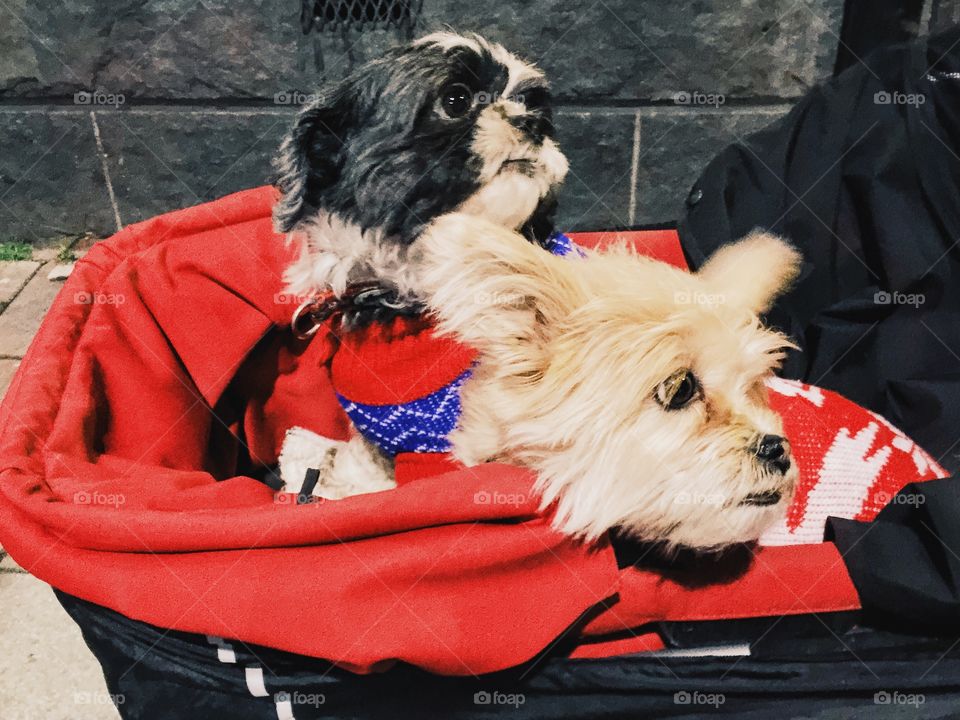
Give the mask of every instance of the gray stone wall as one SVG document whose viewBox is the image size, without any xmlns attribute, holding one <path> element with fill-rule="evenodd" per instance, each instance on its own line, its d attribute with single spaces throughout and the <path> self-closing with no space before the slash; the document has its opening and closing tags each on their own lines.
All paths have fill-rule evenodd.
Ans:
<svg viewBox="0 0 960 720">
<path fill-rule="evenodd" d="M 35 242 L 60 233 L 90 230 L 107 235 L 122 225 L 268 181 L 269 161 L 302 96 L 401 38 L 395 30 L 301 35 L 298 0 L 163 0 L 6 0 L 0 4 L 0 238 L 14 236 Z M 447 25 L 481 33 L 538 62 L 553 80 L 560 140 L 571 161 L 571 172 L 561 203 L 561 224 L 568 229 L 602 228 L 673 220 L 701 167 L 724 145 L 778 118 L 809 86 L 830 74 L 840 31 L 842 0 L 539 0 L 477 2 L 424 0 L 417 33 Z"/>
</svg>

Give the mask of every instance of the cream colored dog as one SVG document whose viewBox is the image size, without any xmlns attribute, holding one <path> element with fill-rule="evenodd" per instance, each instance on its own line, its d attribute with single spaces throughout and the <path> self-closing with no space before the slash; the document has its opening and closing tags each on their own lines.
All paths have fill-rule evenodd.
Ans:
<svg viewBox="0 0 960 720">
<path fill-rule="evenodd" d="M 479 350 L 478 364 L 462 389 L 462 417 L 451 438 L 454 456 L 468 466 L 495 460 L 535 469 L 544 509 L 555 504 L 554 526 L 564 533 L 591 541 L 614 527 L 639 539 L 706 550 L 755 539 L 786 510 L 798 476 L 778 417 L 768 406 L 766 384 L 790 343 L 786 337 L 762 326 L 758 317 L 797 275 L 799 253 L 774 236 L 757 232 L 719 251 L 695 274 L 640 256 L 624 246 L 565 257 L 554 256 L 508 229 L 473 216 L 452 214 L 438 218 L 414 245 L 423 275 L 419 282 L 440 329 Z M 393 487 L 389 464 L 359 436 L 346 446 L 295 428 L 289 435 L 281 459 L 281 472 L 295 491 L 306 467 L 325 467 L 317 494 L 335 497 Z"/>
</svg>

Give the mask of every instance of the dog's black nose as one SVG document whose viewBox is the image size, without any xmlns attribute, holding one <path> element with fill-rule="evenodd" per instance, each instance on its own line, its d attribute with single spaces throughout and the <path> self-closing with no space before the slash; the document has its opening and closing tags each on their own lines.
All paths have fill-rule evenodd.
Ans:
<svg viewBox="0 0 960 720">
<path fill-rule="evenodd" d="M 756 450 L 756 456 L 762 461 L 772 462 L 782 458 L 785 452 L 784 441 L 783 437 L 775 435 L 764 435 L 761 439 Z"/>
<path fill-rule="evenodd" d="M 513 126 L 525 134 L 533 143 L 538 145 L 543 142 L 544 138 L 548 136 L 552 136 L 552 124 L 551 119 L 548 113 L 536 112 L 530 112 L 520 115 L 508 117 L 508 122 Z"/>
</svg>

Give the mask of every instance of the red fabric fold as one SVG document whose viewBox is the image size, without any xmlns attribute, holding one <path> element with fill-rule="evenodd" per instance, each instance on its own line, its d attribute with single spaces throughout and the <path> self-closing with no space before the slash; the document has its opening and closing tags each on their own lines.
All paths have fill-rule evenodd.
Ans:
<svg viewBox="0 0 960 720">
<path fill-rule="evenodd" d="M 765 549 L 742 580 L 692 591 L 652 572 L 619 571 L 609 546 L 586 547 L 557 535 L 539 512 L 529 472 L 499 464 L 463 469 L 441 458 L 400 459 L 401 486 L 392 491 L 299 507 L 251 477 L 275 462 L 284 430 L 296 424 L 335 438 L 347 438 L 349 428 L 330 383 L 330 359 L 338 352 L 335 338 L 319 336 L 304 346 L 284 331 L 296 306 L 282 292 L 282 271 L 293 252 L 271 229 L 272 188 L 258 188 L 129 227 L 93 249 L 78 264 L 45 320 L 0 405 L 0 542 L 24 568 L 64 591 L 162 627 L 230 637 L 325 659 L 363 673 L 401 660 L 441 674 L 479 674 L 508 668 L 536 656 L 571 628 L 594 635 L 639 633 L 641 641 L 588 644 L 582 656 L 658 647 L 641 626 L 655 619 L 840 609 L 856 606 L 856 596 L 829 545 L 801 555 L 799 548 Z M 819 592 L 796 601 L 803 576 L 824 578 Z M 668 257 L 681 261 L 675 234 L 655 238 Z"/>
<path fill-rule="evenodd" d="M 294 308 L 282 292 L 282 269 L 293 253 L 269 227 L 273 190 L 260 188 L 133 226 L 91 250 L 66 283 L 23 362 L 0 409 L 0 542 L 24 568 L 63 590 L 155 625 L 237 638 L 327 659 L 362 673 L 399 659 L 440 673 L 469 674 L 496 671 L 532 658 L 590 609 L 614 593 L 618 577 L 612 554 L 589 551 L 555 533 L 537 513 L 528 472 L 496 464 L 418 480 L 391 492 L 299 507 L 240 472 L 275 463 L 283 429 L 295 423 L 335 437 L 346 437 L 347 426 L 328 379 L 333 340 L 322 337 L 303 347 L 272 328 L 288 324 Z M 478 492 L 524 499 L 510 504 L 476 503 Z"/>
</svg>

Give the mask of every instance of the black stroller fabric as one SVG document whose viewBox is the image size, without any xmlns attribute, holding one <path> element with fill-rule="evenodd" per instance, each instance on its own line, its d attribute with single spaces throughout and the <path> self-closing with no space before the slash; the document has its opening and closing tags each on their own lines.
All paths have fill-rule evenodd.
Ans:
<svg viewBox="0 0 960 720">
<path fill-rule="evenodd" d="M 957 633 L 960 629 L 960 525 L 957 520 L 960 509 L 960 477 L 955 476 L 946 479 L 908 485 L 869 523 L 837 518 L 828 519 L 827 538 L 838 546 L 862 602 L 866 618 L 874 625 L 915 629 L 922 632 Z"/>
<path fill-rule="evenodd" d="M 695 268 L 717 247 L 760 226 L 786 236 L 803 252 L 805 263 L 799 282 L 771 313 L 770 320 L 792 335 L 801 348 L 787 359 L 784 375 L 836 390 L 891 420 L 954 473 L 960 468 L 960 217 L 960 28 L 935 37 L 877 53 L 806 96 L 783 120 L 725 149 L 708 167 L 687 200 L 688 210 L 679 227 L 685 254 Z M 957 627 L 960 614 L 960 541 L 955 520 L 960 514 L 960 479 L 954 477 L 925 487 L 907 488 L 873 523 L 833 520 L 832 532 L 870 619 L 904 628 Z"/>
<path fill-rule="evenodd" d="M 950 558 L 948 520 L 960 516 L 959 478 L 904 492 L 925 493 L 925 509 L 889 507 L 874 524 L 840 523 L 832 526 L 866 608 L 893 620 L 885 630 L 864 628 L 858 616 L 810 616 L 660 628 L 672 647 L 749 642 L 751 657 L 656 657 L 648 655 L 574 661 L 545 657 L 506 675 L 473 679 L 437 678 L 402 665 L 372 676 L 354 676 L 315 659 L 153 627 L 58 592 L 60 601 L 81 627 L 125 718 L 304 718 L 423 717 L 607 718 L 735 716 L 739 718 L 950 717 L 960 705 L 960 657 L 954 625 L 937 622 L 958 611 L 957 557 Z M 884 50 L 813 91 L 777 124 L 722 151 L 693 189 L 679 229 L 687 258 L 695 268 L 717 247 L 761 225 L 789 237 L 807 258 L 800 282 L 771 315 L 803 348 L 788 359 L 786 375 L 836 390 L 891 419 L 955 472 L 960 466 L 960 251 L 954 245 L 960 237 L 960 28 L 926 41 Z M 903 634 L 923 612 L 939 624 L 920 633 Z M 303 612 L 322 612 L 306 587 Z M 896 542 L 905 527 L 911 542 Z"/>
<path fill-rule="evenodd" d="M 781 121 L 726 148 L 711 162 L 689 195 L 687 212 L 678 229 L 690 265 L 697 268 L 713 250 L 759 226 L 788 237 L 803 253 L 806 263 L 795 289 L 780 301 L 769 319 L 791 334 L 802 348 L 787 359 L 784 375 L 835 390 L 888 418 L 953 472 L 960 466 L 960 237 L 960 28 L 925 41 L 883 50 L 811 92 Z"/>
<path fill-rule="evenodd" d="M 511 717 L 517 720 L 639 718 L 693 718 L 720 715 L 768 720 L 773 717 L 849 718 L 851 707 L 872 718 L 949 717 L 960 692 L 960 650 L 944 639 L 907 637 L 828 626 L 828 617 L 782 629 L 777 619 L 727 629 L 726 639 L 752 642 L 752 657 L 670 657 L 630 656 L 593 660 L 542 659 L 512 672 L 480 678 L 440 678 L 406 666 L 370 676 L 357 676 L 312 659 L 260 647 L 157 628 L 58 592 L 59 600 L 82 629 L 86 641 L 103 665 L 109 690 L 125 720 L 168 720 L 188 718 L 230 718 L 236 720 L 391 718 L 396 719 Z"/>
</svg>

